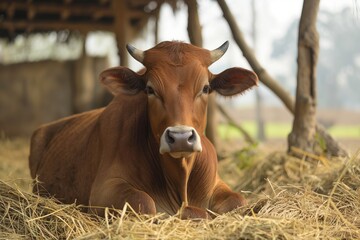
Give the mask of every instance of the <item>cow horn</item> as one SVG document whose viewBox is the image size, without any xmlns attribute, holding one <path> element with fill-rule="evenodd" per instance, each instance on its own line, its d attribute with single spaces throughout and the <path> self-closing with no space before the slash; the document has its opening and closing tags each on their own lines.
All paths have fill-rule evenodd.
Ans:
<svg viewBox="0 0 360 240">
<path fill-rule="evenodd" d="M 129 44 L 127 44 L 126 47 L 130 55 L 135 59 L 141 63 L 143 62 L 144 58 L 144 51 L 140 50 Z"/>
<path fill-rule="evenodd" d="M 229 44 L 229 42 L 227 41 L 225 42 L 219 47 L 218 48 L 211 51 L 210 52 L 211 59 L 211 63 L 213 63 L 219 59 L 224 55 L 228 48 Z"/>
</svg>

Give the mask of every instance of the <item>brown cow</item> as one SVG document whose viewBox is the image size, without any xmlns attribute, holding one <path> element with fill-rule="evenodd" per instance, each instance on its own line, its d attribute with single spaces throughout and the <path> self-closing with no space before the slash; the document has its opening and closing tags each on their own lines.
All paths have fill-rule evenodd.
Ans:
<svg viewBox="0 0 360 240">
<path fill-rule="evenodd" d="M 231 96 L 242 92 L 257 84 L 257 76 L 253 72 L 240 68 L 230 68 L 217 75 L 209 72 L 208 67 L 226 52 L 228 45 L 228 41 L 217 49 L 211 51 L 180 42 L 163 42 L 144 52 L 128 45 L 128 52 L 146 67 L 146 72 L 140 75 L 125 67 L 110 68 L 101 73 L 100 78 L 105 87 L 115 96 L 113 100 L 106 108 L 75 115 L 41 127 L 32 136 L 29 161 L 32 178 L 38 177 L 39 182 L 34 186 L 34 191 L 44 195 L 51 195 L 63 202 L 90 205 L 100 215 L 104 214 L 104 207 L 122 208 L 127 201 L 138 212 L 144 214 L 154 214 L 159 211 L 174 214 L 180 210 L 183 218 L 208 217 L 207 209 L 220 214 L 244 205 L 245 201 L 241 195 L 232 191 L 217 175 L 217 156 L 213 146 L 204 134 L 205 127 L 208 95 L 214 91 L 225 96 Z"/>
</svg>

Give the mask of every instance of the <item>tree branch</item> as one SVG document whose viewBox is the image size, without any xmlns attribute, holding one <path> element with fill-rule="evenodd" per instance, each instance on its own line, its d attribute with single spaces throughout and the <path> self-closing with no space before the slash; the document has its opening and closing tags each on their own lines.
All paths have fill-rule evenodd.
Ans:
<svg viewBox="0 0 360 240">
<path fill-rule="evenodd" d="M 282 101 L 288 110 L 292 113 L 294 113 L 294 109 L 295 105 L 292 96 L 281 87 L 267 72 L 261 65 L 257 59 L 252 49 L 248 46 L 242 33 L 225 0 L 217 0 L 218 3 L 223 12 L 223 16 L 227 21 L 231 30 L 234 39 L 237 44 L 241 50 L 244 56 L 252 68 L 258 76 L 260 81 L 277 95 Z"/>
<path fill-rule="evenodd" d="M 236 122 L 220 104 L 217 104 L 217 107 L 218 109 L 227 120 L 230 125 L 236 128 L 243 134 L 245 141 L 249 143 L 250 144 L 255 144 L 256 142 L 247 132 L 242 126 L 237 123 Z"/>
</svg>

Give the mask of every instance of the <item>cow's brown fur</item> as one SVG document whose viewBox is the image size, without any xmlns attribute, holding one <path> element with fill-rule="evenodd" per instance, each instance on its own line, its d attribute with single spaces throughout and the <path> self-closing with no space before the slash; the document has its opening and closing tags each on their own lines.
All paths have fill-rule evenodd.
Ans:
<svg viewBox="0 0 360 240">
<path fill-rule="evenodd" d="M 207 94 L 202 94 L 202 88 L 209 83 L 214 90 L 224 95 L 233 95 L 241 92 L 256 84 L 257 78 L 254 73 L 240 68 L 229 69 L 218 75 L 211 74 L 207 68 L 211 63 L 209 51 L 179 42 L 164 42 L 145 52 L 144 64 L 147 71 L 142 75 L 137 74 L 126 68 L 120 67 L 107 70 L 101 74 L 101 80 L 115 96 L 113 100 L 106 108 L 100 109 L 69 117 L 41 127 L 33 134 L 29 161 L 31 174 L 34 179 L 37 175 L 39 181 L 33 189 L 43 195 L 51 195 L 65 203 L 71 203 L 75 201 L 79 204 L 91 205 L 95 212 L 102 215 L 104 211 L 96 206 L 122 208 L 127 201 L 136 211 L 146 214 L 154 214 L 159 211 L 174 214 L 182 208 L 182 217 L 207 217 L 206 208 L 219 213 L 224 213 L 244 204 L 246 200 L 239 194 L 231 191 L 227 185 L 217 175 L 217 156 L 214 148 L 204 134 L 206 122 Z M 201 137 L 202 152 L 195 152 L 186 157 L 174 158 L 168 153 L 159 154 L 160 136 L 168 126 L 183 125 L 192 126 Z M 149 96 L 143 91 L 150 80 L 157 96 Z"/>
</svg>

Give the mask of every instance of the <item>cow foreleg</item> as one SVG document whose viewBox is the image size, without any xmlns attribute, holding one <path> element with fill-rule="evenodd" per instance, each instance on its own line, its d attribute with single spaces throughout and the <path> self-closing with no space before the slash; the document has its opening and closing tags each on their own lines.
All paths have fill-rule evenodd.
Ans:
<svg viewBox="0 0 360 240">
<path fill-rule="evenodd" d="M 153 215 L 156 214 L 156 208 L 154 200 L 145 192 L 137 189 L 133 187 L 129 184 L 121 180 L 116 179 L 114 180 L 110 180 L 108 181 L 100 187 L 92 190 L 90 198 L 91 211 L 101 216 L 104 216 L 104 208 L 100 208 L 96 206 L 100 206 L 118 209 L 123 209 L 123 208 L 127 202 L 137 213 Z"/>
<path fill-rule="evenodd" d="M 225 183 L 220 180 L 219 180 L 216 186 L 215 187 L 213 194 L 210 201 L 210 210 L 220 214 L 228 212 L 246 204 L 246 201 L 241 194 L 232 191 Z"/>
</svg>

